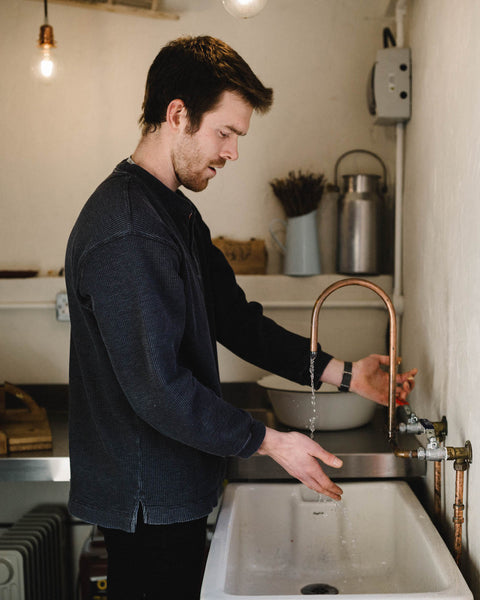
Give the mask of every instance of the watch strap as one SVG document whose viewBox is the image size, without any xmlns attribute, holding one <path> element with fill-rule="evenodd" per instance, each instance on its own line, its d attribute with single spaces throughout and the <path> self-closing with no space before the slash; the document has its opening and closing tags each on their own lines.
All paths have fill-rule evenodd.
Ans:
<svg viewBox="0 0 480 600">
<path fill-rule="evenodd" d="M 352 377 L 353 364 L 349 361 L 344 361 L 344 370 L 342 380 L 340 385 L 338 389 L 343 392 L 347 392 L 350 390 L 350 386 Z"/>
</svg>

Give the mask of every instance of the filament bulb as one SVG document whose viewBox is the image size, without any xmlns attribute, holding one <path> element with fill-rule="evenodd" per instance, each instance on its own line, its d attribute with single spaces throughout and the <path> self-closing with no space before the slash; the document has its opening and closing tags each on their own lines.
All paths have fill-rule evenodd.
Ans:
<svg viewBox="0 0 480 600">
<path fill-rule="evenodd" d="M 50 53 L 50 50 L 43 50 L 40 62 L 40 73 L 42 77 L 49 78 L 53 76 L 54 70 L 55 65 Z"/>
</svg>

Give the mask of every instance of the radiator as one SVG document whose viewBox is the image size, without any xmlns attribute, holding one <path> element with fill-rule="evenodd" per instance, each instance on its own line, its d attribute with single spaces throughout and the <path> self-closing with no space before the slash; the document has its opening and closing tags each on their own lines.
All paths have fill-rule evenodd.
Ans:
<svg viewBox="0 0 480 600">
<path fill-rule="evenodd" d="M 25 514 L 4 533 L 0 537 L 0 600 L 69 600 L 70 547 L 66 520 L 68 516 L 64 507 L 56 505 L 40 505 Z"/>
</svg>

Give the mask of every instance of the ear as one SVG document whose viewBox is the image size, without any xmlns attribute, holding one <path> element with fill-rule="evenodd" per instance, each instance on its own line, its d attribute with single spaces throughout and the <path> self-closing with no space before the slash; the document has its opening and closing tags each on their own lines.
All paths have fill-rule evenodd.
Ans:
<svg viewBox="0 0 480 600">
<path fill-rule="evenodd" d="M 166 121 L 172 129 L 178 129 L 187 118 L 187 111 L 183 100 L 179 99 L 173 99 L 169 104 L 167 108 L 166 115 Z"/>
</svg>

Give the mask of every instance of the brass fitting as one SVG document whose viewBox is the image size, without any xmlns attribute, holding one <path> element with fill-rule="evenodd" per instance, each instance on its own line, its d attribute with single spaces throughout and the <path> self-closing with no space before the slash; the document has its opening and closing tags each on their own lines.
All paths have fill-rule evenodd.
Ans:
<svg viewBox="0 0 480 600">
<path fill-rule="evenodd" d="M 441 421 L 439 422 L 434 422 L 432 423 L 434 428 L 436 437 L 440 440 L 438 441 L 444 441 L 448 433 L 448 427 L 447 420 L 445 416 L 443 416 Z"/>
<path fill-rule="evenodd" d="M 469 465 L 472 461 L 473 458 L 471 442 L 467 440 L 464 447 L 446 447 L 447 455 L 447 460 L 454 460 L 454 469 L 458 471 L 465 471 L 468 467 L 468 463 Z"/>
</svg>

